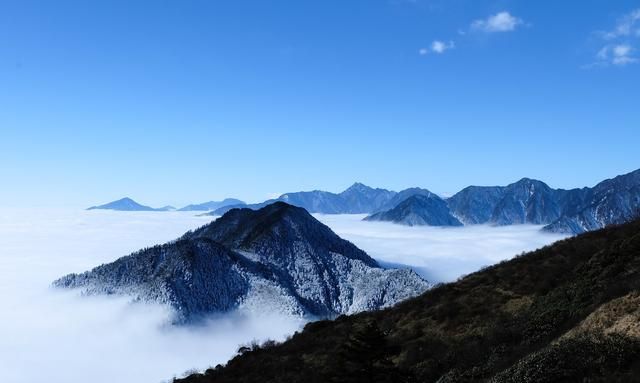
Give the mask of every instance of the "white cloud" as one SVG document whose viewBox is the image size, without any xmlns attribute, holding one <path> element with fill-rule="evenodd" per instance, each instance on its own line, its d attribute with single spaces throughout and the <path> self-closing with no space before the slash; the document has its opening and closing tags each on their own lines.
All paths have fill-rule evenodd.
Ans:
<svg viewBox="0 0 640 383">
<path fill-rule="evenodd" d="M 634 53 L 638 50 L 634 46 L 635 42 L 633 37 L 640 37 L 640 9 L 636 9 L 619 19 L 614 27 L 609 31 L 595 33 L 603 40 L 604 45 L 599 48 L 595 55 L 596 61 L 584 67 L 590 68 L 593 67 L 603 67 L 611 65 L 618 66 L 623 66 L 640 62 L 640 58 Z"/>
<path fill-rule="evenodd" d="M 419 49 L 419 55 L 426 55 L 430 53 L 441 54 L 448 50 L 454 49 L 456 44 L 452 41 L 445 42 L 439 40 L 435 40 L 431 43 L 429 48 L 423 48 Z"/>
<path fill-rule="evenodd" d="M 524 24 L 523 20 L 512 15 L 507 10 L 490 16 L 486 19 L 474 20 L 471 25 L 471 30 L 481 31 L 489 33 L 514 31 L 518 26 Z"/>
<path fill-rule="evenodd" d="M 340 236 L 350 241 L 380 262 L 383 266 L 396 267 L 401 266 L 410 267 L 432 283 L 453 281 L 463 275 L 512 257 L 524 251 L 534 250 L 564 237 L 561 235 L 544 233 L 540 231 L 541 226 L 521 225 L 498 227 L 479 225 L 452 228 L 432 227 L 427 226 L 411 227 L 383 222 L 370 222 L 362 221 L 363 215 L 313 215 L 331 228 Z"/>
<path fill-rule="evenodd" d="M 447 50 L 449 50 L 455 48 L 455 44 L 453 41 L 449 41 L 448 43 L 437 40 L 436 40 L 432 42 L 431 47 L 432 51 L 439 54 L 443 53 Z"/>
<path fill-rule="evenodd" d="M 624 44 L 614 46 L 611 50 L 612 52 L 612 63 L 615 65 L 625 65 L 638 62 L 637 58 L 630 56 L 634 50 L 630 45 Z"/>
<path fill-rule="evenodd" d="M 612 31 L 602 32 L 602 36 L 606 39 L 610 40 L 615 39 L 621 37 L 625 37 L 633 35 L 640 36 L 640 28 L 637 28 L 640 23 L 640 9 L 637 9 L 619 19 Z"/>
</svg>

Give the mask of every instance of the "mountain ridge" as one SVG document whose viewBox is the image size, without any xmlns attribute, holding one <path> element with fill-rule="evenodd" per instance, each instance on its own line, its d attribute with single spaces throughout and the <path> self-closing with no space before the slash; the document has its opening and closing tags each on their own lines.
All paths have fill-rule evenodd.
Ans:
<svg viewBox="0 0 640 383">
<path fill-rule="evenodd" d="M 189 204 L 177 210 L 180 211 L 211 211 L 227 206 L 243 206 L 247 204 L 245 202 L 238 199 L 232 198 L 226 198 L 221 201 L 210 201 L 197 204 Z"/>
<path fill-rule="evenodd" d="M 602 228 L 608 225 L 622 223 L 637 215 L 640 210 L 640 169 L 635 171 L 600 182 L 591 188 L 561 189 L 554 189 L 541 181 L 528 178 L 523 178 L 506 186 L 469 186 L 445 200 L 449 210 L 447 214 L 440 205 L 436 206 L 408 209 L 400 205 L 382 212 L 369 215 L 365 220 L 378 220 L 410 225 L 429 224 L 428 220 L 416 219 L 416 216 L 443 216 L 451 215 L 464 224 L 488 224 L 500 226 L 518 224 L 545 225 L 543 231 L 577 234 Z M 458 226 L 453 220 L 451 226 Z"/>
</svg>

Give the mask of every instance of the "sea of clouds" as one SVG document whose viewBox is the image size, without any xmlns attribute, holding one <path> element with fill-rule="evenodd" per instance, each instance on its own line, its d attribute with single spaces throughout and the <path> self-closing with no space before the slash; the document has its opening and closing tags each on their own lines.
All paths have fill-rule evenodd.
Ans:
<svg viewBox="0 0 640 383">
<path fill-rule="evenodd" d="M 303 326 L 304 322 L 298 318 L 233 313 L 220 315 L 197 327 L 173 326 L 167 324 L 171 314 L 166 307 L 153 304 L 131 303 L 127 297 L 85 297 L 76 292 L 52 289 L 49 284 L 58 277 L 73 272 L 80 272 L 110 261 L 143 247 L 165 242 L 208 222 L 211 217 L 198 217 L 192 212 L 122 212 L 57 209 L 35 210 L 16 209 L 0 211 L 0 379 L 7 382 L 22 383 L 44 381 L 56 383 L 83 382 L 161 382 L 194 368 L 203 369 L 230 359 L 241 344 L 269 339 L 281 340 Z M 320 220 L 387 266 L 412 267 L 431 282 L 449 281 L 479 268 L 555 241 L 559 236 L 539 233 L 539 227 L 525 226 L 498 228 L 482 226 L 463 228 L 411 228 L 384 223 L 362 222 L 359 215 L 316 215 Z"/>
<path fill-rule="evenodd" d="M 386 267 L 410 267 L 430 282 L 435 283 L 456 281 L 459 277 L 510 258 L 523 252 L 537 249 L 565 237 L 566 236 L 541 232 L 542 226 L 528 225 L 517 225 L 497 227 L 486 225 L 476 225 L 461 227 L 410 227 L 384 222 L 363 222 L 364 215 L 316 215 L 317 218 L 330 227 L 339 235 L 355 244 Z"/>
</svg>

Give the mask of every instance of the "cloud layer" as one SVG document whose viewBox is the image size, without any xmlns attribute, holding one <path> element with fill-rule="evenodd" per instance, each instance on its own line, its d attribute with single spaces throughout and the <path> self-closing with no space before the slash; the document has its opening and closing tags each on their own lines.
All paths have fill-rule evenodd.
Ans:
<svg viewBox="0 0 640 383">
<path fill-rule="evenodd" d="M 429 227 L 410 227 L 383 222 L 362 222 L 363 215 L 318 215 L 317 217 L 342 237 L 352 242 L 386 266 L 410 266 L 431 282 L 444 282 L 453 281 L 462 275 L 475 271 L 484 266 L 491 265 L 525 251 L 534 250 L 564 237 L 560 235 L 541 233 L 540 226 L 518 225 L 503 227 L 494 227 L 482 225 L 453 228 Z"/>
</svg>

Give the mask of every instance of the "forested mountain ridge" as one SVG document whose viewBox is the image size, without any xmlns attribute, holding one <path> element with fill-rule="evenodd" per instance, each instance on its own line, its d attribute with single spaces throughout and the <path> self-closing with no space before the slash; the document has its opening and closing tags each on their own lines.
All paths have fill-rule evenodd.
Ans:
<svg viewBox="0 0 640 383">
<path fill-rule="evenodd" d="M 340 237 L 301 208 L 278 202 L 258 210 L 234 209 L 217 220 L 166 244 L 142 250 L 86 272 L 67 275 L 54 282 L 54 286 L 66 288 L 78 288 L 88 294 L 115 294 L 131 296 L 139 300 L 168 304 L 177 312 L 177 321 L 188 322 L 209 314 L 237 309 L 265 312 L 274 311 L 286 314 L 326 318 L 389 306 L 425 291 L 430 285 L 413 271 L 405 269 L 383 269 L 363 251 Z"/>
</svg>

